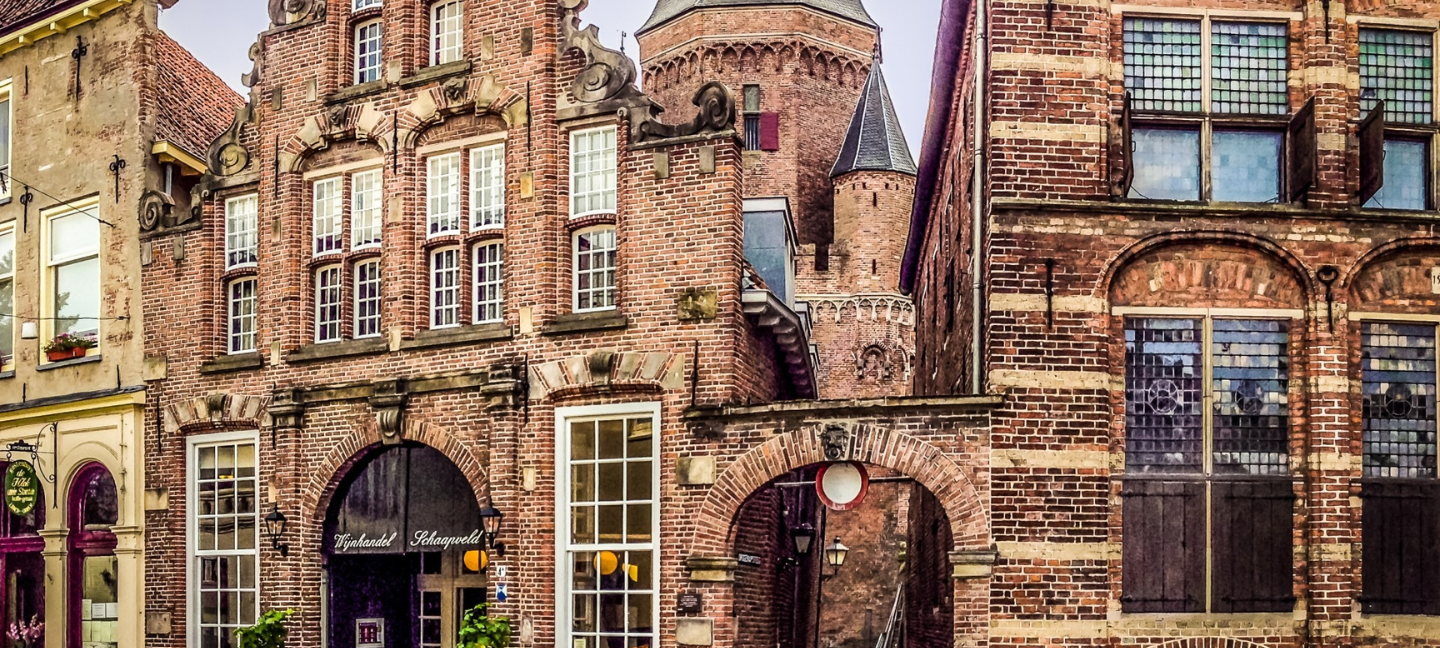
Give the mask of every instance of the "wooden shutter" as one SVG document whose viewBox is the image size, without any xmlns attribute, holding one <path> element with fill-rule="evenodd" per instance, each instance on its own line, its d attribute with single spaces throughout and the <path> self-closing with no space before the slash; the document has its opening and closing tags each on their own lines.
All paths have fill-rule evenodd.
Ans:
<svg viewBox="0 0 1440 648">
<path fill-rule="evenodd" d="M 1371 482 L 1362 485 L 1362 612 L 1374 614 L 1440 614 L 1440 500 L 1437 483 Z"/>
<path fill-rule="evenodd" d="M 1290 480 L 1240 482 L 1215 481 L 1212 486 L 1213 578 L 1212 611 L 1222 613 L 1245 612 L 1287 612 L 1294 609 L 1293 559 L 1294 495 Z"/>
<path fill-rule="evenodd" d="M 1318 180 L 1318 153 L 1317 128 L 1315 114 L 1315 99 L 1312 97 L 1301 110 L 1297 112 L 1291 120 L 1288 129 L 1289 152 L 1288 169 L 1288 201 L 1293 202 L 1302 199 Z"/>
<path fill-rule="evenodd" d="M 1386 121 L 1384 116 L 1385 102 L 1379 100 L 1373 110 L 1362 122 L 1357 130 L 1360 153 L 1360 177 L 1358 199 L 1360 206 L 1365 204 L 1383 187 L 1384 173 L 1384 148 Z"/>
<path fill-rule="evenodd" d="M 1155 480 L 1126 481 L 1123 492 L 1123 550 L 1122 609 L 1126 612 L 1204 612 L 1205 537 L 1205 485 L 1201 482 L 1170 482 Z"/>
<path fill-rule="evenodd" d="M 760 112 L 760 149 L 766 151 L 774 151 L 779 150 L 780 146 L 779 137 L 779 115 L 775 112 Z"/>
<path fill-rule="evenodd" d="M 1119 123 L 1119 143 L 1117 176 L 1114 185 L 1114 197 L 1122 199 L 1128 197 L 1134 180 L 1135 172 L 1133 157 L 1134 150 L 1132 130 L 1132 95 L 1127 91 L 1124 96 Z"/>
</svg>

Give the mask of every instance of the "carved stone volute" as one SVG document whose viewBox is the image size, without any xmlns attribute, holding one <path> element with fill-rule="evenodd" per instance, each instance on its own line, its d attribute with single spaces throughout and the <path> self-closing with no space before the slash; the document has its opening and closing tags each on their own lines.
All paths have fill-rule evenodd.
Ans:
<svg viewBox="0 0 1440 648">
<path fill-rule="evenodd" d="M 612 99 L 636 97 L 641 94 L 635 84 L 638 74 L 633 61 L 623 53 L 603 46 L 598 38 L 598 29 L 594 24 L 581 29 L 579 15 L 588 4 L 588 0 L 561 0 L 563 11 L 562 25 L 564 44 L 561 54 L 577 50 L 586 56 L 586 63 L 571 86 L 571 93 L 578 102 L 596 103 Z"/>
<path fill-rule="evenodd" d="M 676 125 L 663 124 L 653 110 L 630 115 L 633 140 L 638 143 L 656 140 L 708 134 L 718 134 L 733 131 L 736 111 L 734 97 L 728 87 L 716 80 L 702 86 L 692 98 L 692 102 L 697 108 L 697 114 L 690 122 Z"/>
<path fill-rule="evenodd" d="M 269 0 L 268 11 L 272 26 L 279 27 L 294 24 L 308 19 L 323 20 L 326 14 L 327 0 Z"/>
<path fill-rule="evenodd" d="M 407 386 L 403 380 L 391 380 L 373 383 L 369 403 L 374 411 L 381 442 L 385 445 L 397 445 L 403 442 L 403 427 L 402 423 L 404 406 L 408 398 Z"/>
<path fill-rule="evenodd" d="M 210 173 L 222 177 L 235 175 L 245 170 L 250 164 L 251 154 L 241 141 L 241 131 L 243 126 L 251 121 L 252 110 L 246 105 L 236 109 L 236 116 L 229 128 L 211 143 L 207 156 L 207 160 Z"/>
</svg>

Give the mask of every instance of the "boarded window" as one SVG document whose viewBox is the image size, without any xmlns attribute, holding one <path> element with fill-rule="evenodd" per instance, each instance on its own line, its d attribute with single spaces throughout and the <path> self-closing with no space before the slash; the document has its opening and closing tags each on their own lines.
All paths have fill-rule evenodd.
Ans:
<svg viewBox="0 0 1440 648">
<path fill-rule="evenodd" d="M 1137 480 L 1126 482 L 1123 493 L 1123 585 L 1122 606 L 1125 612 L 1199 612 L 1205 610 L 1205 483 L 1196 481 L 1190 482 Z"/>
</svg>

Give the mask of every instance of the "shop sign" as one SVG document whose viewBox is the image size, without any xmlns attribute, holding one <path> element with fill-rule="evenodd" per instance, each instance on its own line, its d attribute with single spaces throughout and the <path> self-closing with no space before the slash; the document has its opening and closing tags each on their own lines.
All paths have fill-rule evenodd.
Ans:
<svg viewBox="0 0 1440 648">
<path fill-rule="evenodd" d="M 400 533 L 394 532 L 372 534 L 364 532 L 358 533 L 336 533 L 333 537 L 333 548 L 336 553 L 401 553 L 405 551 L 463 548 L 481 546 L 484 536 L 478 528 L 467 534 L 461 535 L 450 535 L 434 530 L 424 530 L 416 531 L 403 548 L 396 545 Z"/>
<path fill-rule="evenodd" d="M 11 463 L 6 470 L 4 483 L 5 495 L 5 503 L 10 512 L 18 516 L 25 516 L 33 512 L 40 498 L 40 485 L 33 465 L 24 460 Z"/>
</svg>

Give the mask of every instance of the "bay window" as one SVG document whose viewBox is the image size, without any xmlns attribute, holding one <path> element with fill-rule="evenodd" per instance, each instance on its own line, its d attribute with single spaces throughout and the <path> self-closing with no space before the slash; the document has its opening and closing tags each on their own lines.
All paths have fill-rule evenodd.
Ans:
<svg viewBox="0 0 1440 648">
<path fill-rule="evenodd" d="M 197 613 L 185 615 L 190 624 L 190 648 L 233 648 L 237 645 L 234 630 L 256 623 L 259 604 L 259 510 L 257 440 L 254 431 L 194 436 L 187 439 L 187 532 L 189 552 L 188 571 L 190 609 Z"/>
<path fill-rule="evenodd" d="M 616 305 L 616 274 L 617 252 L 616 229 L 612 226 L 602 226 L 578 231 L 573 236 L 573 251 L 574 311 L 579 312 L 613 309 Z"/>
<path fill-rule="evenodd" d="M 570 197 L 572 217 L 600 213 L 614 213 L 616 206 L 617 131 L 613 126 L 572 132 L 570 140 L 571 150 L 571 188 Z"/>
<path fill-rule="evenodd" d="M 63 213 L 47 218 L 48 242 L 46 259 L 48 291 L 46 317 L 52 324 L 52 337 L 67 334 L 98 340 L 100 307 L 100 265 L 99 254 L 100 234 L 97 207 L 92 206 L 79 210 L 67 208 Z"/>
<path fill-rule="evenodd" d="M 464 24 L 463 5 L 461 0 L 443 0 L 431 6 L 431 50 L 430 61 L 431 65 L 440 65 L 461 60 L 463 56 L 463 28 Z"/>
</svg>

